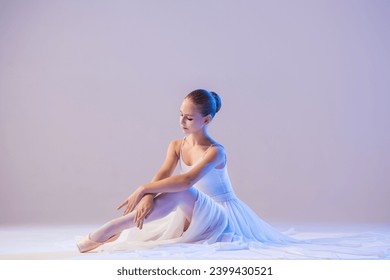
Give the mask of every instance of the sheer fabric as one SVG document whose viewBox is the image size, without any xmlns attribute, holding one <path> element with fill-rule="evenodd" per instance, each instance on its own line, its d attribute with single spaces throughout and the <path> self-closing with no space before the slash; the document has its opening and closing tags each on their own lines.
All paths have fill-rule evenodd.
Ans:
<svg viewBox="0 0 390 280">
<path fill-rule="evenodd" d="M 304 239 L 297 239 L 285 234 L 281 233 L 264 221 L 251 209 L 235 195 L 227 170 L 227 163 L 221 170 L 214 168 L 193 186 L 198 193 L 190 224 L 186 230 L 186 219 L 182 210 L 178 208 L 167 216 L 161 219 L 144 224 L 144 228 L 140 230 L 136 228 L 129 230 L 127 240 L 113 245 L 106 246 L 109 252 L 136 250 L 141 250 L 144 257 L 150 255 L 151 257 L 166 256 L 170 254 L 175 254 L 179 251 L 186 252 L 192 257 L 200 257 L 206 254 L 211 254 L 217 250 L 248 250 L 259 254 L 259 258 L 284 259 L 365 259 L 389 258 L 390 254 L 390 236 L 383 234 L 364 233 L 351 235 L 333 236 L 328 238 Z M 182 173 L 188 172 L 195 164 L 190 166 L 185 163 L 180 152 L 179 168 Z"/>
</svg>

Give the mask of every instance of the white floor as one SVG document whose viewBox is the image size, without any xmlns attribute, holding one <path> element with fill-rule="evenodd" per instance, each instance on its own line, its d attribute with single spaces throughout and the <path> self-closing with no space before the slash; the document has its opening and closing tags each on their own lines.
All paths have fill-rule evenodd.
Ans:
<svg viewBox="0 0 390 280">
<path fill-rule="evenodd" d="M 260 248 L 256 250 L 237 250 L 231 251 L 227 250 L 219 251 L 207 245 L 200 247 L 181 247 L 168 253 L 163 251 L 167 248 L 148 250 L 139 250 L 111 253 L 105 250 L 97 250 L 90 253 L 80 254 L 75 245 L 76 241 L 96 227 L 96 225 L 29 226 L 25 225 L 15 226 L 0 226 L 0 259 L 4 260 L 57 259 L 78 259 L 82 260 L 107 259 L 185 259 L 390 259 L 390 224 L 388 225 L 298 225 L 291 229 L 292 237 L 302 240 L 313 239 L 319 239 L 342 240 L 344 248 L 349 247 L 348 251 L 332 251 L 332 241 L 321 245 L 322 250 L 328 251 L 327 254 L 317 253 L 312 248 L 309 255 L 300 246 L 271 248 Z M 281 225 L 275 225 L 284 232 L 288 227 Z M 119 243 L 127 238 L 124 233 L 118 241 Z M 355 242 L 352 236 L 360 236 L 359 241 Z"/>
</svg>

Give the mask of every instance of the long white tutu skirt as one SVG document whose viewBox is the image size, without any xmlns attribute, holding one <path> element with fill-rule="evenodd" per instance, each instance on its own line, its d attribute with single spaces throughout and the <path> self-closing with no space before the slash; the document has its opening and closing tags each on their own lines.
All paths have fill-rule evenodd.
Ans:
<svg viewBox="0 0 390 280">
<path fill-rule="evenodd" d="M 121 250 L 127 250 L 147 248 L 152 248 L 161 245 L 185 243 L 198 244 L 212 244 L 220 241 L 223 237 L 229 223 L 227 214 L 223 207 L 219 204 L 214 202 L 211 198 L 199 191 L 197 199 L 195 203 L 190 224 L 187 226 L 187 221 L 183 211 L 179 207 L 174 211 L 165 217 L 148 223 L 146 219 L 142 230 L 135 228 L 129 230 L 127 241 L 111 246 L 110 251 Z"/>
<path fill-rule="evenodd" d="M 135 250 L 144 257 L 161 257 L 178 254 L 184 254 L 192 258 L 200 258 L 222 250 L 249 250 L 259 254 L 259 258 L 278 259 L 385 259 L 390 258 L 390 236 L 385 234 L 355 233 L 351 235 L 345 234 L 323 238 L 309 239 L 296 239 L 292 231 L 289 235 L 281 233 L 269 225 L 259 217 L 244 203 L 234 196 L 220 201 L 211 198 L 200 191 L 195 204 L 190 225 L 186 228 L 186 217 L 180 208 L 163 218 L 145 224 L 142 230 L 135 228 L 128 231 L 128 235 L 126 240 L 112 244 L 107 244 L 103 248 L 111 253 Z"/>
</svg>

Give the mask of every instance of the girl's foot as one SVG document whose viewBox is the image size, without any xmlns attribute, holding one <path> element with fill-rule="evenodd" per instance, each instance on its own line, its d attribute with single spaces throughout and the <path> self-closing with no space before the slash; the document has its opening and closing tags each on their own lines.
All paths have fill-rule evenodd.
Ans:
<svg viewBox="0 0 390 280">
<path fill-rule="evenodd" d="M 82 239 L 77 243 L 77 246 L 81 254 L 92 250 L 106 243 L 111 242 L 112 242 L 118 239 L 120 235 L 120 233 L 117 234 L 110 237 L 110 238 L 103 242 L 99 242 L 91 240 L 90 235 L 88 235 Z"/>
</svg>

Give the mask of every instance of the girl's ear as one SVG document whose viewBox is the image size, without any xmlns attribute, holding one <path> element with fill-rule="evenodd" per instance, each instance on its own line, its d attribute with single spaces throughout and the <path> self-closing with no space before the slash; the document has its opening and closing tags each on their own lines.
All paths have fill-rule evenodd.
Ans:
<svg viewBox="0 0 390 280">
<path fill-rule="evenodd" d="M 210 114 L 206 116 L 204 122 L 205 125 L 209 124 L 212 120 L 212 118 Z"/>
</svg>

